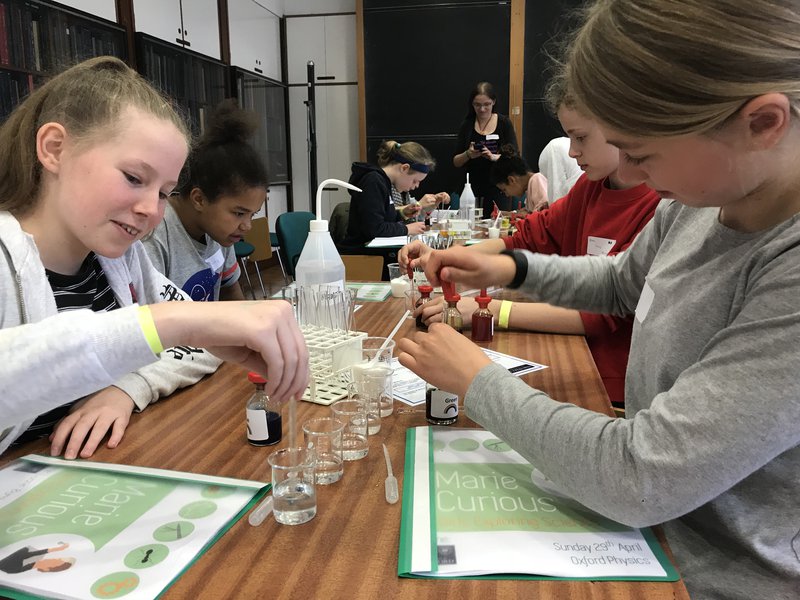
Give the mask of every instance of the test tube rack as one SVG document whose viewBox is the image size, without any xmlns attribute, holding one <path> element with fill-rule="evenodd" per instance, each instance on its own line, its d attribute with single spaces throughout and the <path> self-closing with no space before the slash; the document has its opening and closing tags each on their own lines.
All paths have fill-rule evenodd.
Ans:
<svg viewBox="0 0 800 600">
<path fill-rule="evenodd" d="M 336 330 L 317 326 L 305 325 L 301 328 L 308 350 L 311 375 L 311 381 L 302 398 L 303 400 L 328 406 L 337 400 L 347 397 L 351 366 L 361 361 L 362 353 L 362 341 L 368 334 L 364 332 Z"/>
</svg>

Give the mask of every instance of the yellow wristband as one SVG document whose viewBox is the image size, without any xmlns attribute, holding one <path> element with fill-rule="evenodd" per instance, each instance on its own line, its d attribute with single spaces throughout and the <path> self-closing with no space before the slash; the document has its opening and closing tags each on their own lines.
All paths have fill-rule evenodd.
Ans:
<svg viewBox="0 0 800 600">
<path fill-rule="evenodd" d="M 498 319 L 498 327 L 501 329 L 507 329 L 509 325 L 509 319 L 512 306 L 513 302 L 508 300 L 503 300 L 501 303 Z"/>
<path fill-rule="evenodd" d="M 150 308 L 147 304 L 138 307 L 137 313 L 140 326 L 146 340 L 151 349 L 154 354 L 160 354 L 164 349 L 156 328 Z"/>
</svg>

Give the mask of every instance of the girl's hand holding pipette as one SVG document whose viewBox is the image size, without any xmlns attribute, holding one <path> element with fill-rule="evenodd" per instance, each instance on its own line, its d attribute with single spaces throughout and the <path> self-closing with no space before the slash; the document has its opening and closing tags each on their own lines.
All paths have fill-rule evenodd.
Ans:
<svg viewBox="0 0 800 600">
<path fill-rule="evenodd" d="M 257 372 L 267 379 L 266 393 L 280 401 L 301 396 L 308 385 L 309 373 L 309 360 L 306 345 L 288 302 L 279 300 L 254 302 L 195 302 L 188 306 L 180 302 L 166 302 L 150 305 L 150 309 L 159 338 L 165 348 L 180 344 L 203 347 L 222 359 L 240 363 L 248 370 Z"/>
<path fill-rule="evenodd" d="M 427 333 L 417 333 L 413 339 L 407 337 L 400 339 L 397 343 L 400 352 L 399 359 L 400 363 L 428 382 L 439 388 L 454 393 L 463 398 L 472 381 L 479 371 L 492 362 L 484 352 L 467 337 L 448 326 L 441 323 L 433 323 Z"/>
<path fill-rule="evenodd" d="M 417 258 L 431 252 L 431 248 L 419 240 L 414 240 L 400 249 L 398 256 L 398 260 L 401 270 L 405 270 L 408 269 L 410 260 Z"/>
<path fill-rule="evenodd" d="M 414 311 L 414 317 L 421 314 L 423 322 L 429 326 L 433 323 L 442 321 L 442 313 L 445 306 L 444 297 L 438 296 Z M 465 329 L 471 328 L 471 316 L 478 307 L 477 303 L 474 298 L 462 296 L 457 305 L 462 317 Z"/>
<path fill-rule="evenodd" d="M 489 255 L 478 252 L 474 252 L 463 246 L 456 246 L 446 250 L 429 252 L 412 261 L 412 266 L 423 268 L 427 279 L 434 286 L 441 285 L 442 281 L 465 284 L 472 287 L 483 288 L 495 285 L 505 285 L 511 282 L 516 274 L 516 266 L 512 257 L 504 255 Z"/>
</svg>

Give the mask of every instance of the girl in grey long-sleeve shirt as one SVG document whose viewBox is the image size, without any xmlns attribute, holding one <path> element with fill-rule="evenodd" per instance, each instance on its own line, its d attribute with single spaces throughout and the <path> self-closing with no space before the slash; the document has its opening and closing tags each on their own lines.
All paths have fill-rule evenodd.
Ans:
<svg viewBox="0 0 800 600">
<path fill-rule="evenodd" d="M 622 149 L 621 177 L 646 181 L 667 198 L 628 251 L 614 257 L 550 257 L 517 252 L 513 257 L 481 257 L 480 263 L 461 249 L 428 255 L 422 261 L 433 284 L 441 277 L 477 286 L 498 283 L 519 285 L 536 300 L 563 306 L 636 316 L 626 383 L 626 420 L 614 419 L 550 399 L 485 361 L 468 342 L 444 326 L 434 326 L 428 335 L 400 343 L 402 361 L 436 385 L 464 393 L 466 409 L 474 419 L 510 443 L 570 495 L 599 512 L 634 527 L 662 523 L 692 599 L 787 599 L 800 597 L 800 309 L 800 97 L 800 40 L 800 3 L 765 0 L 600 0 L 591 8 L 566 60 L 570 89 L 601 122 L 607 139 Z M 616 61 L 606 64 L 593 49 L 601 48 Z"/>
</svg>

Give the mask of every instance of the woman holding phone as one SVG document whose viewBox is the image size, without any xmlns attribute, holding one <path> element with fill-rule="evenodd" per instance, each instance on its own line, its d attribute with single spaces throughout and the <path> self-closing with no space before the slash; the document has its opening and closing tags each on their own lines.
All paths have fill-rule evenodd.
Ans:
<svg viewBox="0 0 800 600">
<path fill-rule="evenodd" d="M 477 201 L 476 206 L 483 206 L 484 217 L 490 217 L 495 202 L 503 210 L 510 210 L 512 200 L 504 195 L 491 181 L 489 174 L 492 163 L 500 157 L 500 148 L 508 144 L 517 150 L 517 139 L 513 125 L 509 118 L 496 112 L 496 94 L 490 82 L 479 82 L 470 94 L 467 114 L 459 130 L 456 152 L 453 158 L 454 167 L 465 169 Z"/>
</svg>

